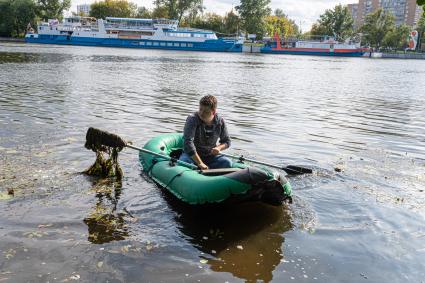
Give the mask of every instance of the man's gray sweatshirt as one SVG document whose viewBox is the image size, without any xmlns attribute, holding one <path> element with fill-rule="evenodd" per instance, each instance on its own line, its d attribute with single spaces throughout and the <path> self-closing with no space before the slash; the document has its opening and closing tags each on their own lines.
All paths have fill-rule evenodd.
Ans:
<svg viewBox="0 0 425 283">
<path fill-rule="evenodd" d="M 188 116 L 185 124 L 184 131 L 184 149 L 183 147 L 184 152 L 190 156 L 192 156 L 197 152 L 200 157 L 206 157 L 211 155 L 211 151 L 217 144 L 217 140 L 221 144 L 225 144 L 230 148 L 231 142 L 224 119 L 220 115 L 216 114 L 213 119 L 212 125 L 208 125 L 201 120 L 197 113 Z"/>
</svg>

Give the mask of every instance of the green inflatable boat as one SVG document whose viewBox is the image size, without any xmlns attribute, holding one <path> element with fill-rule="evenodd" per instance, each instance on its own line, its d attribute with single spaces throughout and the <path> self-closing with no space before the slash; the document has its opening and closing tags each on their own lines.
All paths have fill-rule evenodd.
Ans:
<svg viewBox="0 0 425 283">
<path fill-rule="evenodd" d="M 290 184 L 284 176 L 265 168 L 252 167 L 240 162 L 233 162 L 233 168 L 219 169 L 213 169 L 201 171 L 186 163 L 177 161 L 182 152 L 183 144 L 183 134 L 164 134 L 156 137 L 147 142 L 143 148 L 156 154 L 141 152 L 139 157 L 145 173 L 163 188 L 170 192 L 176 197 L 187 204 L 196 205 L 215 204 L 219 203 L 224 204 L 230 204 L 249 201 L 261 201 L 273 205 L 280 205 L 286 201 L 291 201 L 292 190 Z"/>
</svg>

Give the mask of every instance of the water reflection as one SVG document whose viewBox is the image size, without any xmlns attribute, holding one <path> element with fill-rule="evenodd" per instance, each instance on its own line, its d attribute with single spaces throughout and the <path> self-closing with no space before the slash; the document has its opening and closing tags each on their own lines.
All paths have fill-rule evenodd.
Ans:
<svg viewBox="0 0 425 283">
<path fill-rule="evenodd" d="M 117 207 L 121 194 L 122 185 L 121 182 L 114 182 L 109 179 L 101 180 L 94 184 L 93 189 L 96 193 L 96 204 L 88 216 L 84 218 L 84 222 L 88 227 L 88 241 L 95 244 L 101 244 L 110 242 L 123 240 L 129 236 L 129 232 L 126 218 L 131 217 L 127 211 L 117 212 Z"/>
<path fill-rule="evenodd" d="M 192 208 L 178 204 L 173 200 L 167 198 L 173 209 L 178 213 L 176 219 L 180 231 L 189 238 L 190 243 L 205 255 L 201 260 L 207 260 L 211 270 L 218 272 L 228 272 L 241 279 L 251 282 L 263 281 L 270 282 L 273 278 L 273 272 L 284 257 L 284 252 L 282 248 L 284 240 L 283 233 L 293 228 L 290 216 L 285 208 L 268 206 L 260 203 L 249 203 L 233 207 Z"/>
</svg>

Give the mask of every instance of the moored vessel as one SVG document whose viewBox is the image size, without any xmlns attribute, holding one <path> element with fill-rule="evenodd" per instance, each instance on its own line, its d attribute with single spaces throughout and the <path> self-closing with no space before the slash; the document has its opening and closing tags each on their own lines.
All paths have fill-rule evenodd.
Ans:
<svg viewBox="0 0 425 283">
<path fill-rule="evenodd" d="M 105 20 L 86 17 L 75 16 L 64 19 L 62 23 L 57 20 L 50 20 L 47 22 L 40 22 L 37 27 L 37 33 L 29 31 L 25 37 L 26 42 L 33 43 L 94 46 L 117 47 L 156 49 L 180 50 L 201 51 L 230 52 L 241 52 L 243 41 L 237 38 L 218 38 L 214 31 L 188 28 L 178 28 L 178 20 L 164 19 L 147 19 L 106 17 Z"/>
<path fill-rule="evenodd" d="M 367 48 L 362 48 L 359 43 L 344 43 L 338 42 L 331 38 L 327 38 L 320 41 L 315 41 L 295 40 L 287 41 L 285 40 L 281 41 L 280 37 L 276 34 L 273 40 L 268 41 L 260 50 L 261 53 L 272 54 L 306 55 L 326 56 L 359 57 L 363 56 L 368 50 Z"/>
</svg>

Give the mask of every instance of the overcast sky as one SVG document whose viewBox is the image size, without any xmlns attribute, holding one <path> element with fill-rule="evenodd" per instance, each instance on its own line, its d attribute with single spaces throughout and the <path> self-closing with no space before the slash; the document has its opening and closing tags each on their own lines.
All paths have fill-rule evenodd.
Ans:
<svg viewBox="0 0 425 283">
<path fill-rule="evenodd" d="M 333 8 L 335 5 L 340 4 L 358 3 L 358 0 L 341 0 L 337 1 L 333 0 L 271 0 L 271 7 L 273 9 L 280 8 L 292 19 L 299 25 L 301 24 L 302 29 L 305 31 L 309 30 L 311 26 L 326 9 Z M 239 0 L 204 0 L 204 4 L 207 12 L 214 12 L 223 15 L 233 7 L 239 4 Z M 144 6 L 149 8 L 153 8 L 153 0 L 128 0 L 135 3 L 139 6 Z M 90 4 L 96 1 L 94 0 L 72 0 L 72 4 L 71 11 L 76 11 L 77 4 L 83 4 L 85 3 Z"/>
</svg>

